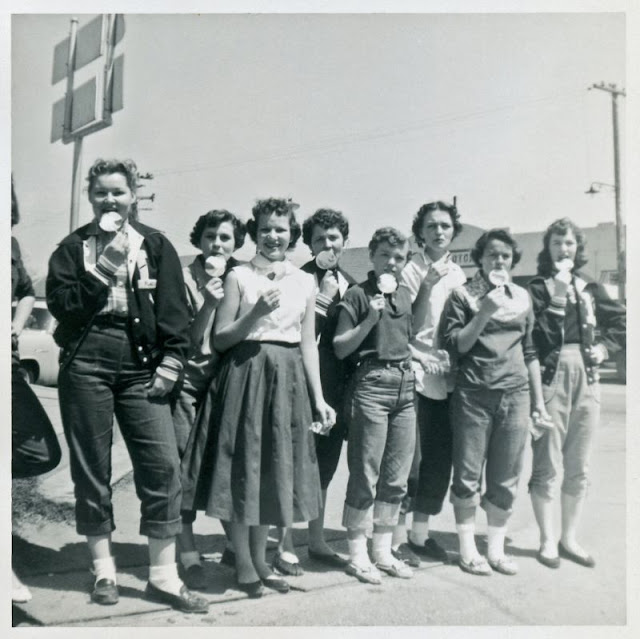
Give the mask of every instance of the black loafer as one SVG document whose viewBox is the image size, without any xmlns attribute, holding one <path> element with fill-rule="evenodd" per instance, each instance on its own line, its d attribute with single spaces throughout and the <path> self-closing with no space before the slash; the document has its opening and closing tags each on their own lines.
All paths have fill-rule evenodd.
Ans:
<svg viewBox="0 0 640 639">
<path fill-rule="evenodd" d="M 270 576 L 262 579 L 262 582 L 265 587 L 272 589 L 282 594 L 288 593 L 290 589 L 289 583 L 285 580 L 276 576 L 275 574 Z"/>
<path fill-rule="evenodd" d="M 558 548 L 559 556 L 563 558 L 574 562 L 585 567 L 592 568 L 595 566 L 595 560 L 589 555 L 585 556 L 581 556 L 574 553 L 570 551 L 559 541 Z"/>
<path fill-rule="evenodd" d="M 536 554 L 536 558 L 538 562 L 547 567 L 551 569 L 558 569 L 560 566 L 560 557 L 553 557 L 553 558 L 542 556 L 540 549 Z"/>
<path fill-rule="evenodd" d="M 150 582 L 148 582 L 146 588 L 145 594 L 148 599 L 160 603 L 168 604 L 176 609 L 186 613 L 208 613 L 209 602 L 205 599 L 193 593 L 183 584 L 179 596 L 159 589 Z"/>
<path fill-rule="evenodd" d="M 392 548 L 391 553 L 394 558 L 405 563 L 407 566 L 418 568 L 421 564 L 420 557 L 413 551 L 408 543 L 401 543 L 397 549 Z"/>
<path fill-rule="evenodd" d="M 253 582 L 243 583 L 236 581 L 236 585 L 237 589 L 247 594 L 249 598 L 259 598 L 263 596 L 264 592 L 264 588 L 260 579 Z"/>
<path fill-rule="evenodd" d="M 91 594 L 91 600 L 96 603 L 102 605 L 112 605 L 118 603 L 119 597 L 118 589 L 116 583 L 112 580 L 107 578 L 103 578 L 95 582 L 94 588 Z"/>
<path fill-rule="evenodd" d="M 341 556 L 337 553 L 328 554 L 316 552 L 310 549 L 309 548 L 308 553 L 309 558 L 326 565 L 338 568 L 345 568 L 349 564 L 349 560 Z"/>
<path fill-rule="evenodd" d="M 298 562 L 294 563 L 287 561 L 283 559 L 280 553 L 276 553 L 273 560 L 272 567 L 276 570 L 281 574 L 292 576 L 299 576 L 305 573 L 304 571 Z"/>
<path fill-rule="evenodd" d="M 421 557 L 425 557 L 437 561 L 444 563 L 448 563 L 448 553 L 439 545 L 435 539 L 431 538 L 427 538 L 422 546 L 416 544 L 409 538 L 407 543 L 412 550 Z"/>
</svg>

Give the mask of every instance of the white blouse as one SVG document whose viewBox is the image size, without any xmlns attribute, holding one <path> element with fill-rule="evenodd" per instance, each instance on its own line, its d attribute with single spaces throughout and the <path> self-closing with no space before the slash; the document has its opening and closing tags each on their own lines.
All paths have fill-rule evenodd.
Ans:
<svg viewBox="0 0 640 639">
<path fill-rule="evenodd" d="M 262 292 L 277 287 L 281 292 L 279 307 L 257 321 L 245 339 L 259 341 L 279 341 L 298 344 L 301 340 L 301 331 L 302 321 L 310 298 L 314 298 L 316 286 L 313 275 L 303 272 L 287 260 L 273 263 L 258 255 L 248 263 L 237 266 L 232 269 L 237 278 L 240 292 L 240 303 L 238 316 L 242 316 L 253 308 Z M 277 271 L 274 278 L 274 264 L 281 265 L 276 267 Z"/>
</svg>

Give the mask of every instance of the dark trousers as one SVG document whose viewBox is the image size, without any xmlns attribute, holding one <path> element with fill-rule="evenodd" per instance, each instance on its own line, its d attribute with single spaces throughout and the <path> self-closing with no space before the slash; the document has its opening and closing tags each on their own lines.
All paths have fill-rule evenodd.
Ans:
<svg viewBox="0 0 640 639">
<path fill-rule="evenodd" d="M 16 366 L 12 370 L 12 478 L 24 478 L 36 476 L 49 472 L 59 464 L 61 457 L 61 452 L 57 437 L 48 416 L 34 393 Z"/>
<path fill-rule="evenodd" d="M 137 364 L 126 329 L 113 326 L 93 326 L 71 363 L 61 371 L 59 378 L 59 399 L 64 428 L 70 452 L 70 464 L 76 499 L 76 528 L 80 535 L 105 535 L 115 529 L 111 497 L 111 449 L 113 437 L 113 419 L 115 414 L 131 458 L 137 495 L 141 501 L 141 515 L 140 534 L 155 538 L 175 537 L 181 530 L 180 509 L 181 494 L 180 465 L 174 428 L 168 398 L 149 399 L 146 386 L 152 377 L 152 371 Z"/>
<path fill-rule="evenodd" d="M 414 510 L 429 515 L 434 515 L 440 512 L 449 487 L 452 469 L 452 441 L 453 437 L 449 416 L 449 399 L 435 400 L 416 393 L 417 401 L 417 419 L 419 431 L 420 461 L 414 504 Z"/>
</svg>

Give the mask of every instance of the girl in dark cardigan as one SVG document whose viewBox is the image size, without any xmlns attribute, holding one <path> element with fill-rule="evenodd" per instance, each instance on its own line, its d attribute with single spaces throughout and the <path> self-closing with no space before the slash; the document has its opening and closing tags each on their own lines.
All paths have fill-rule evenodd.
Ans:
<svg viewBox="0 0 640 639">
<path fill-rule="evenodd" d="M 538 257 L 538 274 L 529 284 L 535 318 L 533 338 L 543 370 L 542 379 L 546 408 L 553 420 L 554 428 L 533 441 L 533 470 L 529 485 L 534 512 L 540 531 L 540 547 L 537 556 L 539 562 L 550 568 L 558 568 L 561 556 L 587 567 L 595 566 L 595 561 L 577 542 L 577 529 L 586 493 L 588 461 L 594 434 L 599 420 L 600 398 L 598 367 L 608 356 L 626 347 L 626 311 L 622 305 L 610 299 L 603 286 L 595 282 L 587 283 L 577 270 L 586 264 L 584 235 L 569 218 L 562 218 L 550 225 L 544 235 L 543 248 Z M 559 545 L 554 531 L 553 520 L 555 489 L 562 467 L 564 472 L 561 489 L 562 531 Z"/>
</svg>

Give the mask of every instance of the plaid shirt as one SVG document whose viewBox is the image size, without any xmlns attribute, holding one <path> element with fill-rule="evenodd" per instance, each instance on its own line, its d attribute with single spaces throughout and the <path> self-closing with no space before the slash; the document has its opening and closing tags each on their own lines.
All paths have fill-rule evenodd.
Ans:
<svg viewBox="0 0 640 639">
<path fill-rule="evenodd" d="M 109 289 L 107 301 L 105 305 L 98 313 L 98 315 L 105 315 L 110 314 L 121 317 L 126 317 L 128 313 L 127 292 L 128 274 L 126 261 L 121 263 L 119 267 L 117 267 L 103 256 L 105 245 L 101 236 L 92 236 L 88 242 L 95 244 L 94 252 L 97 257 L 96 266 L 96 270 L 108 281 Z"/>
</svg>

